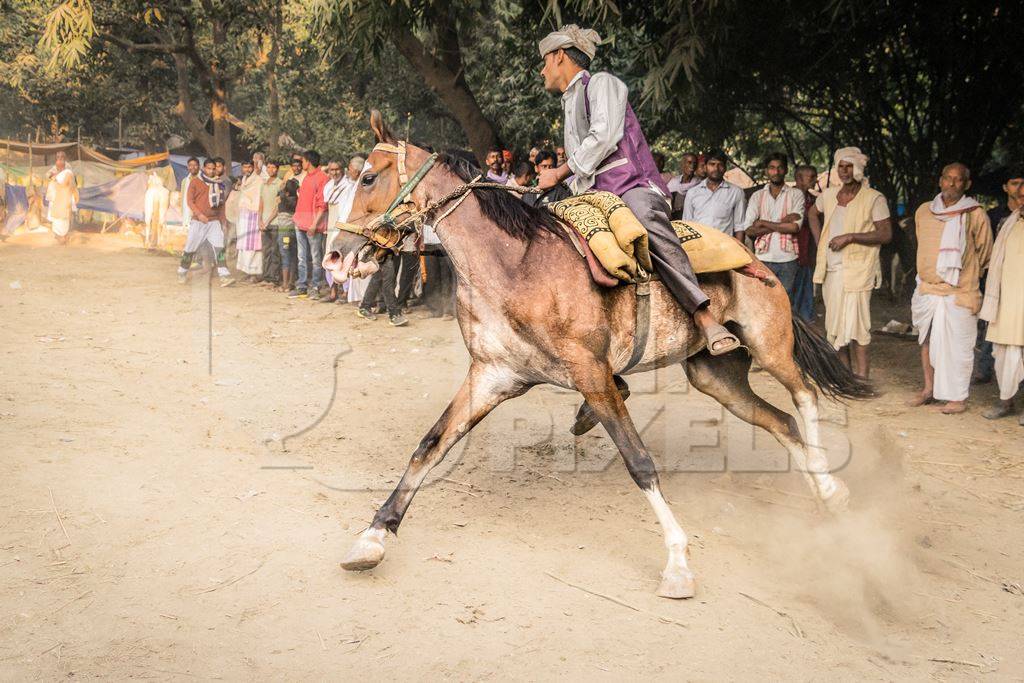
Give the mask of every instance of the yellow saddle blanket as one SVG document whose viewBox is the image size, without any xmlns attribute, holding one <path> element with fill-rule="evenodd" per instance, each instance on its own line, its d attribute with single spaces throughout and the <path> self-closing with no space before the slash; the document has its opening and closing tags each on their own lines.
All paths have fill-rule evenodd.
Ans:
<svg viewBox="0 0 1024 683">
<path fill-rule="evenodd" d="M 652 273 L 647 231 L 621 198 L 609 192 L 595 191 L 571 197 L 548 205 L 547 209 L 573 228 L 585 239 L 601 265 L 617 279 L 628 282 L 636 279 L 638 263 L 647 273 Z M 714 228 L 689 221 L 673 221 L 672 225 L 696 273 L 720 272 L 742 267 L 752 261 L 750 254 L 738 241 Z"/>
</svg>

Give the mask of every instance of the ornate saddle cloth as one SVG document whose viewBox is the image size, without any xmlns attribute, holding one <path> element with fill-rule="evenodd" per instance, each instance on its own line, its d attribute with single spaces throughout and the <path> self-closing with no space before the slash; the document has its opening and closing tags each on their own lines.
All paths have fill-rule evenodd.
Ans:
<svg viewBox="0 0 1024 683">
<path fill-rule="evenodd" d="M 608 192 L 589 192 L 549 204 L 547 208 L 583 238 L 594 258 L 606 272 L 603 277 L 595 272 L 595 280 L 600 284 L 610 284 L 608 274 L 621 282 L 634 282 L 638 273 L 638 265 L 648 274 L 653 273 L 646 230 L 629 208 L 618 196 Z M 720 272 L 743 267 L 752 262 L 751 254 L 735 239 L 711 227 L 687 221 L 674 221 L 672 225 L 696 273 Z"/>
</svg>

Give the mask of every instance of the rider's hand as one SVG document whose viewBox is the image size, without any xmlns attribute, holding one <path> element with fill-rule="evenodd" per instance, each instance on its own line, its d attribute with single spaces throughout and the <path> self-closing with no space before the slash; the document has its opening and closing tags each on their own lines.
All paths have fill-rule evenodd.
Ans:
<svg viewBox="0 0 1024 683">
<path fill-rule="evenodd" d="M 554 168 L 546 168 L 540 170 L 537 183 L 537 187 L 542 190 L 546 190 L 555 187 L 560 181 L 558 169 Z"/>
</svg>

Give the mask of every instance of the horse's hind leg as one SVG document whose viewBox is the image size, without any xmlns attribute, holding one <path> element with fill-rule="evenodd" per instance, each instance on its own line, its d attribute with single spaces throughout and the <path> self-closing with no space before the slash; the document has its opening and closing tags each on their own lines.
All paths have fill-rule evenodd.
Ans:
<svg viewBox="0 0 1024 683">
<path fill-rule="evenodd" d="M 501 402 L 524 393 L 529 387 L 519 382 L 511 372 L 504 368 L 474 364 L 456 395 L 414 452 L 400 482 L 384 504 L 377 512 L 371 525 L 360 536 L 343 561 L 342 567 L 349 570 L 364 570 L 373 568 L 383 559 L 386 531 L 396 532 L 415 494 L 430 470 L 441 461 L 450 449 L 481 420 Z"/>
<path fill-rule="evenodd" d="M 830 511 L 839 512 L 846 509 L 849 501 L 849 490 L 841 479 L 831 474 L 819 427 L 817 394 L 804 378 L 793 358 L 792 344 L 778 343 L 768 348 L 756 347 L 754 351 L 763 368 L 768 372 L 788 390 L 803 422 L 804 432 L 803 442 L 806 452 L 806 462 L 802 464 L 803 470 L 814 480 L 813 490 Z"/>
<path fill-rule="evenodd" d="M 669 554 L 657 595 L 669 598 L 689 598 L 695 595 L 695 582 L 686 560 L 687 538 L 661 494 L 656 468 L 633 423 L 609 367 L 596 359 L 578 363 L 573 375 L 576 386 L 616 444 L 631 476 L 647 497 L 663 530 L 665 543 Z"/>
<path fill-rule="evenodd" d="M 715 399 L 737 417 L 770 433 L 786 448 L 797 467 L 801 471 L 817 500 L 822 500 L 818 485 L 807 468 L 803 441 L 795 418 L 765 401 L 752 390 L 747 379 L 751 358 L 742 352 L 713 357 L 705 350 L 689 359 L 684 365 L 689 380 L 696 389 Z"/>
</svg>

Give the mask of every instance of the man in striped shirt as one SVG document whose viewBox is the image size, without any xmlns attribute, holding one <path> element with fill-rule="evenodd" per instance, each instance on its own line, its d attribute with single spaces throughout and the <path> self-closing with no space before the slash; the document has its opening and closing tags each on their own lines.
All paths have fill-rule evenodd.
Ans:
<svg viewBox="0 0 1024 683">
<path fill-rule="evenodd" d="M 796 237 L 804 216 L 804 195 L 799 189 L 785 185 L 785 178 L 788 172 L 788 157 L 781 153 L 773 153 L 765 160 L 764 167 L 769 182 L 752 195 L 747 205 L 743 229 L 746 235 L 754 240 L 754 253 L 779 279 L 792 301 L 794 297 L 794 287 L 799 267 L 797 259 L 799 251 Z"/>
</svg>

